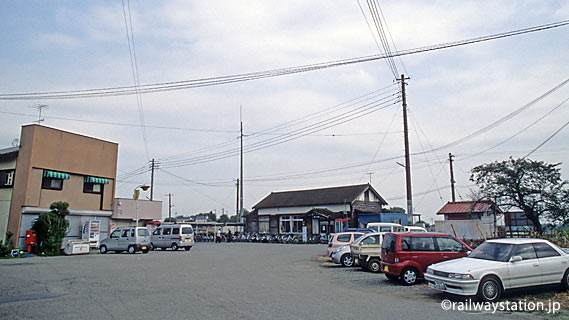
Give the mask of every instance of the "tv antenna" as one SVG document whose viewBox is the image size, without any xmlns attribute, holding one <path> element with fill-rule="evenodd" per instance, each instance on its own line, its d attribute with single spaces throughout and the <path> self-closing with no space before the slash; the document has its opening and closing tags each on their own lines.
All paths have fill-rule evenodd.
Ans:
<svg viewBox="0 0 569 320">
<path fill-rule="evenodd" d="M 41 104 L 36 104 L 38 105 L 33 106 L 34 109 L 38 110 L 38 120 L 34 121 L 35 122 L 38 124 L 39 124 L 46 119 L 44 119 L 42 117 L 42 110 L 49 107 L 48 106 Z"/>
</svg>

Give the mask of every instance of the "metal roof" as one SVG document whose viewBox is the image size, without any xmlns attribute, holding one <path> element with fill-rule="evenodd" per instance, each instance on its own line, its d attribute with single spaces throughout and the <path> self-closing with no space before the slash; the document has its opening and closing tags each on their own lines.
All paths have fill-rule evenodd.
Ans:
<svg viewBox="0 0 569 320">
<path fill-rule="evenodd" d="M 448 202 L 436 213 L 439 214 L 456 214 L 479 213 L 484 213 L 496 207 L 493 201 L 487 200 L 482 200 L 478 201 L 470 201 Z M 496 209 L 499 213 L 502 210 Z"/>
<path fill-rule="evenodd" d="M 387 205 L 387 202 L 367 183 L 362 185 L 357 185 L 337 187 L 303 190 L 277 192 L 273 192 L 266 197 L 254 206 L 253 209 L 283 207 L 306 206 L 313 206 L 337 204 L 351 204 L 360 195 L 368 189 L 376 195 L 382 205 Z"/>
</svg>

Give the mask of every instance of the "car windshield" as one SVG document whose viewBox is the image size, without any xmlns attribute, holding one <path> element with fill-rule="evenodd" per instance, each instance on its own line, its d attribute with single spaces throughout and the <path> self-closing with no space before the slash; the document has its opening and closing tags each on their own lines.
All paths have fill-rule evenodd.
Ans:
<svg viewBox="0 0 569 320">
<path fill-rule="evenodd" d="M 361 236 L 353 242 L 354 245 L 358 245 L 359 244 L 366 238 L 368 237 L 366 236 Z"/>
<path fill-rule="evenodd" d="M 509 259 L 511 253 L 514 247 L 514 244 L 501 243 L 491 242 L 485 242 L 479 246 L 475 249 L 472 252 L 468 257 L 471 258 L 487 260 L 505 262 Z"/>
</svg>

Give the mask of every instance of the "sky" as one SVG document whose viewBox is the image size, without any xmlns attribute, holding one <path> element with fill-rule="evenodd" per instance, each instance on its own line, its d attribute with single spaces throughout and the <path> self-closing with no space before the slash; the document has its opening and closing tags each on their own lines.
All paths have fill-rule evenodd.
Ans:
<svg viewBox="0 0 569 320">
<path fill-rule="evenodd" d="M 535 103 L 531 103 L 569 78 L 569 25 L 542 31 L 393 58 L 397 70 L 392 72 L 386 59 L 248 81 L 134 95 L 62 99 L 0 100 L 0 148 L 8 147 L 20 134 L 21 127 L 38 119 L 37 105 L 48 105 L 42 111 L 43 125 L 119 143 L 116 197 L 131 197 L 135 186 L 150 183 L 149 162 L 156 159 L 154 199 L 163 201 L 163 217 L 168 215 L 168 193 L 172 194 L 173 216 L 210 212 L 236 214 L 236 180 L 239 176 L 240 120 L 243 124 L 244 164 L 244 207 L 248 210 L 272 192 L 370 183 L 392 207 L 406 207 L 405 169 L 397 163 L 404 163 L 403 122 L 399 83 L 394 75 L 409 76 L 406 86 L 414 211 L 428 222 L 438 218 L 435 213 L 451 198 L 448 154 L 452 152 L 457 200 L 469 200 L 476 188 L 469 179 L 471 168 L 485 163 L 523 157 L 542 144 L 529 159 L 561 164 L 562 178 L 568 179 L 569 129 L 563 127 L 569 119 L 569 85 L 564 85 Z M 0 6 L 0 94 L 65 91 L 130 86 L 174 82 L 257 72 L 383 54 L 367 1 L 130 1 L 1 1 Z M 393 0 L 380 2 L 383 26 L 393 52 L 419 48 L 569 20 L 569 4 L 565 1 L 432 1 Z"/>
</svg>

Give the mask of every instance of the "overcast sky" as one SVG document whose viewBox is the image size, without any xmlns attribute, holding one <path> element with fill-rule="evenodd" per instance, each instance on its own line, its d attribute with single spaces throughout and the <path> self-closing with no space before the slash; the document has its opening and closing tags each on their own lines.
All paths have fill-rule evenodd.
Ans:
<svg viewBox="0 0 569 320">
<path fill-rule="evenodd" d="M 405 174 L 398 162 L 403 163 L 402 109 L 394 76 L 384 59 L 321 70 L 222 85 L 140 95 L 140 105 L 135 95 L 83 99 L 0 101 L 0 148 L 7 147 L 20 135 L 21 126 L 37 120 L 36 104 L 45 104 L 43 125 L 119 143 L 117 197 L 131 197 L 134 186 L 150 183 L 150 172 L 141 169 L 154 157 L 159 162 L 154 197 L 164 202 L 163 216 L 168 216 L 167 193 L 173 193 L 174 214 L 192 214 L 211 211 L 235 213 L 236 201 L 235 179 L 239 178 L 239 146 L 240 106 L 245 136 L 244 187 L 245 209 L 249 209 L 271 192 L 369 183 L 393 206 L 405 207 Z M 0 93 L 44 92 L 132 86 L 134 82 L 130 53 L 135 51 L 140 85 L 197 79 L 283 68 L 380 54 L 369 27 L 375 31 L 367 1 L 293 1 L 130 1 L 130 19 L 125 1 L 127 26 L 132 25 L 134 44 L 128 42 L 123 6 L 120 1 L 1 1 L 0 6 Z M 569 121 L 569 103 L 559 105 L 569 97 L 569 84 L 469 139 L 460 140 L 511 114 L 569 78 L 569 26 L 394 59 L 398 73 L 411 77 L 406 88 L 408 105 L 414 210 L 430 222 L 443 204 L 450 200 L 448 153 L 453 153 L 458 200 L 467 200 L 473 187 L 468 174 L 475 165 L 525 156 Z M 406 1 L 379 1 L 393 41 L 391 51 L 406 50 L 530 27 L 569 19 L 569 4 L 565 1 Z M 529 157 L 536 160 L 562 163 L 563 178 L 568 179 L 569 128 L 565 128 Z M 146 126 L 143 134 L 140 109 Z"/>
</svg>

